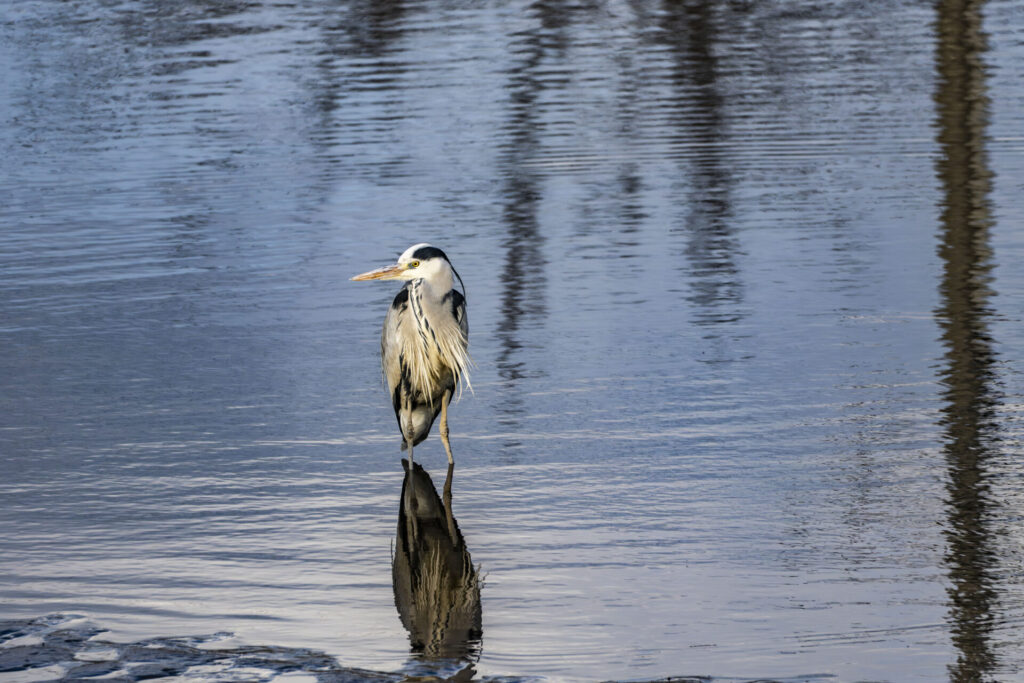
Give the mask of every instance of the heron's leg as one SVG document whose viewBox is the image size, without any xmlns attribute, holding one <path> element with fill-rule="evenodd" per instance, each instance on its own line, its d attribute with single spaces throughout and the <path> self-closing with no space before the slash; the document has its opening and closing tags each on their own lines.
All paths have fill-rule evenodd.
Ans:
<svg viewBox="0 0 1024 683">
<path fill-rule="evenodd" d="M 454 461 L 449 440 L 449 432 L 447 416 L 447 411 L 451 396 L 451 390 L 446 390 L 442 399 L 441 411 L 440 434 L 442 440 L 447 454 L 449 464 L 453 465 Z"/>
<path fill-rule="evenodd" d="M 450 540 L 454 546 L 457 545 L 458 535 L 456 529 L 454 516 L 452 510 L 452 495 L 451 490 L 454 467 L 454 463 L 450 462 L 448 467 L 446 479 L 443 489 L 443 501 Z"/>
<path fill-rule="evenodd" d="M 411 401 L 406 401 L 406 406 L 404 412 L 406 417 L 402 421 L 402 426 L 403 436 L 406 442 L 409 455 L 410 468 L 412 467 L 413 459 L 413 443 L 415 435 L 415 425 L 413 419 L 413 414 Z"/>
<path fill-rule="evenodd" d="M 405 478 L 403 482 L 402 499 L 402 508 L 406 522 L 408 534 L 408 541 L 407 549 L 409 553 L 413 553 L 416 546 L 415 540 L 419 535 L 417 510 L 418 508 L 413 481 L 413 474 L 414 468 L 411 458 L 405 468 Z"/>
</svg>

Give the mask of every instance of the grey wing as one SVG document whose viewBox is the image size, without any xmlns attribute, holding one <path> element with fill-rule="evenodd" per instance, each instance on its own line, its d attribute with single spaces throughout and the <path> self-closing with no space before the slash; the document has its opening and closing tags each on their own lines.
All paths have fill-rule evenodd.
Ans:
<svg viewBox="0 0 1024 683">
<path fill-rule="evenodd" d="M 396 296 L 385 317 L 381 339 L 381 357 L 383 378 L 388 388 L 389 395 L 393 397 L 395 390 L 401 379 L 401 364 L 400 321 L 401 315 L 407 309 L 408 289 L 404 287 Z"/>
<path fill-rule="evenodd" d="M 468 331 L 469 333 L 466 301 L 465 296 L 453 288 L 451 302 L 452 308 L 452 312 L 461 330 L 465 340 L 468 346 Z"/>
</svg>

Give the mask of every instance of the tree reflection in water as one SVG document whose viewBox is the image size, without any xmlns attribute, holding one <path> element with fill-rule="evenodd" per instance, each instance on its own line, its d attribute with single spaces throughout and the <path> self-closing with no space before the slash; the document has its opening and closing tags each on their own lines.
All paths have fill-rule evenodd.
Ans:
<svg viewBox="0 0 1024 683">
<path fill-rule="evenodd" d="M 991 521 L 995 504 L 989 494 L 988 477 L 997 427 L 994 413 L 997 401 L 993 392 L 995 353 L 988 329 L 991 261 L 990 228 L 992 223 L 989 199 L 992 178 L 984 145 L 988 119 L 988 103 L 982 57 L 987 47 L 981 24 L 980 0 L 944 0 L 937 5 L 937 134 L 942 153 L 936 166 L 943 192 L 939 254 L 942 260 L 941 303 L 936 312 L 946 352 L 942 376 L 945 404 L 942 410 L 948 473 L 947 492 L 947 562 L 951 586 L 949 616 L 958 659 L 948 669 L 953 681 L 983 680 L 998 664 L 991 642 L 996 600 Z"/>
</svg>

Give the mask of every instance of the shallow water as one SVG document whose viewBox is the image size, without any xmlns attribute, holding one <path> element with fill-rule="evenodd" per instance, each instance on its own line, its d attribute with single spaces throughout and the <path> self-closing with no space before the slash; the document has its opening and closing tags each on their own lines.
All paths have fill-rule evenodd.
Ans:
<svg viewBox="0 0 1024 683">
<path fill-rule="evenodd" d="M 14 3 L 0 11 L 0 169 L 0 619 L 10 620 L 0 680 L 48 680 L 92 655 L 52 644 L 65 626 L 112 662 L 106 675 L 140 678 L 139 647 L 171 652 L 166 675 L 190 680 L 338 675 L 451 675 L 471 664 L 479 676 L 587 680 L 698 676 L 800 680 L 1008 680 L 1024 672 L 1022 369 L 1024 94 L 1019 83 L 1024 16 L 1013 3 L 446 3 L 357 1 L 346 3 Z M 378 375 L 378 328 L 395 288 L 347 281 L 423 240 L 445 248 L 468 287 L 474 391 L 452 408 L 453 512 L 481 577 L 482 637 L 461 656 L 435 659 L 412 647 L 395 605 L 391 568 L 403 474 L 394 420 Z M 447 463 L 435 436 L 415 451 L 437 484 Z M 227 653 L 214 661 L 187 650 L 211 642 Z M 46 646 L 19 660 L 26 642 Z M 236 655 L 258 645 L 257 663 Z"/>
</svg>

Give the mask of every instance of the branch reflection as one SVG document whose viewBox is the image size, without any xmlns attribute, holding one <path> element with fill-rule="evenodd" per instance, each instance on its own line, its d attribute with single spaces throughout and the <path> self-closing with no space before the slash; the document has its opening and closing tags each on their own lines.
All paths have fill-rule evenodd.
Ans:
<svg viewBox="0 0 1024 683">
<path fill-rule="evenodd" d="M 989 110 L 982 57 L 987 45 L 981 27 L 980 0 L 943 0 L 937 5 L 938 139 L 942 152 L 936 168 L 943 187 L 942 227 L 939 253 L 942 259 L 941 304 L 936 312 L 946 350 L 942 379 L 945 385 L 943 419 L 948 477 L 947 513 L 949 517 L 947 559 L 951 581 L 949 615 L 958 658 L 949 671 L 951 681 L 985 680 L 997 663 L 990 640 L 993 628 L 995 605 L 993 535 L 990 524 L 993 503 L 988 494 L 987 478 L 996 426 L 993 411 L 996 401 L 993 391 L 995 354 L 988 328 L 991 265 L 989 243 L 991 174 L 983 145 Z"/>
<path fill-rule="evenodd" d="M 672 82 L 674 89 L 671 103 L 680 143 L 699 145 L 700 155 L 690 161 L 686 169 L 691 175 L 686 203 L 688 213 L 683 224 L 688 240 L 685 251 L 687 262 L 685 269 L 690 279 L 690 292 L 686 299 L 696 306 L 694 323 L 709 327 L 705 338 L 712 339 L 722 336 L 723 324 L 734 323 L 745 317 L 742 308 L 744 296 L 737 257 L 740 247 L 732 217 L 732 195 L 735 176 L 723 144 L 729 137 L 719 76 L 721 69 L 715 47 L 720 39 L 721 19 L 716 16 L 716 2 L 664 0 L 658 40 L 670 49 L 673 57 Z"/>
<path fill-rule="evenodd" d="M 562 3 L 536 0 L 524 10 L 533 23 L 529 29 L 515 35 L 509 48 L 516 56 L 507 74 L 508 107 L 509 117 L 503 131 L 507 140 L 503 145 L 501 158 L 503 179 L 503 221 L 507 233 L 502 245 L 507 252 L 501 279 L 503 286 L 497 336 L 501 345 L 496 361 L 497 371 L 506 386 L 498 409 L 505 415 L 499 421 L 505 425 L 516 425 L 520 417 L 526 412 L 519 384 L 528 371 L 520 356 L 522 327 L 529 320 L 542 319 L 546 312 L 544 293 L 546 284 L 545 261 L 542 251 L 544 237 L 541 233 L 538 213 L 543 194 L 541 179 L 535 170 L 523 163 L 535 156 L 540 146 L 540 135 L 544 128 L 542 95 L 565 66 L 553 64 L 549 57 L 563 52 L 567 42 L 566 30 L 570 15 Z M 520 445 L 512 442 L 505 447 Z"/>
<path fill-rule="evenodd" d="M 451 488 L 454 466 L 449 464 L 444 489 L 444 501 L 439 497 L 429 474 L 416 462 L 410 470 L 408 460 L 402 460 L 405 473 L 401 495 L 392 572 L 395 602 L 402 622 L 409 634 L 412 651 L 421 660 L 456 660 L 470 664 L 462 669 L 471 676 L 473 662 L 479 658 L 482 633 L 482 617 L 479 577 L 452 510 Z"/>
</svg>

